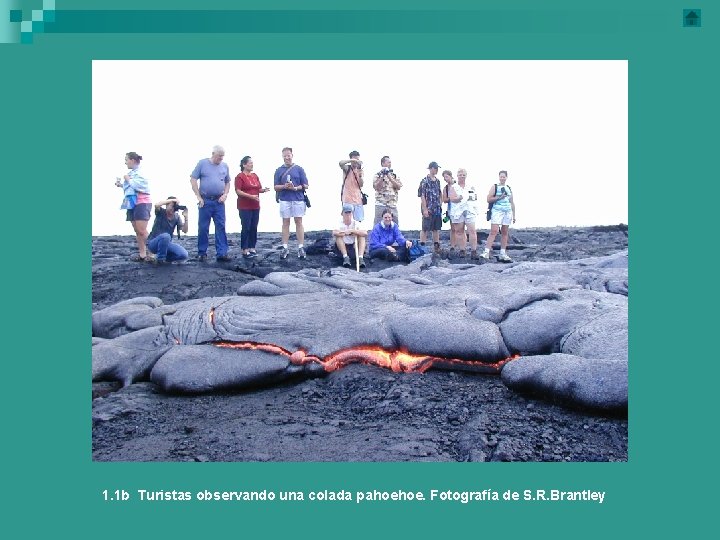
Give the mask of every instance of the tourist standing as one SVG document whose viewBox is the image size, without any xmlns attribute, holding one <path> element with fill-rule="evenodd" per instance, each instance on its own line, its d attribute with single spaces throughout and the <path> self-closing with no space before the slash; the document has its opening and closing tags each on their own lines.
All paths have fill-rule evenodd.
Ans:
<svg viewBox="0 0 720 540">
<path fill-rule="evenodd" d="M 499 181 L 491 187 L 487 197 L 487 203 L 492 204 L 491 215 L 491 228 L 487 239 L 486 246 L 482 255 L 483 259 L 489 259 L 495 238 L 500 228 L 501 234 L 501 246 L 500 253 L 498 260 L 502 262 L 512 262 L 512 259 L 508 256 L 506 252 L 508 241 L 510 225 L 514 223 L 516 219 L 514 198 L 510 186 L 506 184 L 507 176 L 507 171 L 503 170 L 499 172 Z"/>
<path fill-rule="evenodd" d="M 207 261 L 207 252 L 209 241 L 209 230 L 211 219 L 214 223 L 215 234 L 216 261 L 225 262 L 233 260 L 228 254 L 228 244 L 225 227 L 225 208 L 224 204 L 230 189 L 230 178 L 228 165 L 223 162 L 225 151 L 223 147 L 217 145 L 213 147 L 211 157 L 200 160 L 190 175 L 191 186 L 198 202 L 198 259 L 202 262 Z"/>
<path fill-rule="evenodd" d="M 282 155 L 284 164 L 275 171 L 274 178 L 274 189 L 278 194 L 280 210 L 282 221 L 282 247 L 281 258 L 286 259 L 289 254 L 289 236 L 290 218 L 294 219 L 298 244 L 297 258 L 305 259 L 303 217 L 306 211 L 304 192 L 309 186 L 305 171 L 302 167 L 293 163 L 293 150 L 289 146 L 282 149 Z"/>
<path fill-rule="evenodd" d="M 428 166 L 429 174 L 421 181 L 418 194 L 421 199 L 422 223 L 422 227 L 420 235 L 420 244 L 424 246 L 427 239 L 427 233 L 431 231 L 434 244 L 434 248 L 437 253 L 440 250 L 439 235 L 442 225 L 442 203 L 440 181 L 436 176 L 440 167 L 437 162 L 433 161 Z"/>
<path fill-rule="evenodd" d="M 391 160 L 389 156 L 383 156 L 381 160 L 381 170 L 374 176 L 373 186 L 375 190 L 375 213 L 373 225 L 379 223 L 382 219 L 382 214 L 386 208 L 392 212 L 394 222 L 399 226 L 398 201 L 398 192 L 402 187 L 402 183 L 393 170 Z"/>
<path fill-rule="evenodd" d="M 343 172 L 343 180 L 341 190 L 341 201 L 342 205 L 349 204 L 353 205 L 353 216 L 355 220 L 361 222 L 364 218 L 364 207 L 362 201 L 362 188 L 364 184 L 364 173 L 362 167 L 362 162 L 358 151 L 353 151 L 349 153 L 349 159 L 339 161 L 339 165 Z"/>
<path fill-rule="evenodd" d="M 251 156 L 244 156 L 240 162 L 241 172 L 236 176 L 234 184 L 237 197 L 237 207 L 241 223 L 241 247 L 243 257 L 248 258 L 256 257 L 257 231 L 260 212 L 260 194 L 269 191 L 269 187 L 263 188 L 257 175 L 253 171 L 254 165 Z"/>
<path fill-rule="evenodd" d="M 130 221 L 135 233 L 138 253 L 130 259 L 135 262 L 148 261 L 146 243 L 148 236 L 147 228 L 150 217 L 152 205 L 149 189 L 149 183 L 140 170 L 140 161 L 144 158 L 135 152 L 128 152 L 125 156 L 125 164 L 128 170 L 122 178 L 116 178 L 115 186 L 123 188 L 124 198 L 121 208 L 126 210 L 126 221 Z"/>
</svg>

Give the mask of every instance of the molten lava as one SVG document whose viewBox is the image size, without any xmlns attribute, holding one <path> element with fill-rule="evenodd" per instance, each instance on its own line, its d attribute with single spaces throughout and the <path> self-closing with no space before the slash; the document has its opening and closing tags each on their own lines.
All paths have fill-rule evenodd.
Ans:
<svg viewBox="0 0 720 540">
<path fill-rule="evenodd" d="M 379 347 L 368 346 L 339 350 L 322 359 L 316 356 L 308 355 L 302 350 L 291 352 L 277 345 L 252 342 L 215 342 L 216 346 L 226 348 L 263 351 L 287 357 L 292 364 L 303 365 L 312 362 L 320 363 L 326 372 L 333 372 L 353 363 L 361 363 L 376 366 L 398 372 L 416 372 L 423 373 L 431 368 L 450 370 L 498 373 L 506 363 L 520 356 L 516 355 L 497 361 L 467 360 L 414 354 L 403 351 L 388 351 Z"/>
</svg>

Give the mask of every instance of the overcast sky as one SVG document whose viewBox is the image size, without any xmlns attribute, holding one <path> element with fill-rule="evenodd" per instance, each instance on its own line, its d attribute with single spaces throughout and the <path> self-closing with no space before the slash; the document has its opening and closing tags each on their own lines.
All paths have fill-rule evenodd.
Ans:
<svg viewBox="0 0 720 540">
<path fill-rule="evenodd" d="M 212 145 L 223 145 L 232 179 L 240 172 L 240 158 L 251 155 L 262 184 L 271 187 L 274 172 L 282 163 L 281 150 L 285 145 L 294 148 L 294 161 L 308 173 L 312 206 L 304 220 L 306 230 L 333 229 L 339 219 L 341 171 L 337 163 L 355 149 L 361 153 L 367 181 L 364 189 L 370 196 L 365 223 L 369 229 L 374 211 L 374 194 L 370 178 L 380 167 L 380 157 L 388 154 L 404 186 L 398 199 L 402 230 L 419 230 L 421 219 L 416 188 L 430 161 L 437 161 L 444 170 L 468 169 L 468 182 L 484 195 L 497 180 L 498 170 L 505 169 L 515 196 L 518 227 L 580 226 L 628 223 L 627 192 L 627 61 L 93 61 L 92 235 L 132 234 L 120 208 L 122 193 L 113 180 L 125 173 L 124 154 L 134 150 L 143 156 L 142 167 L 148 177 L 154 202 L 172 194 L 190 205 L 189 235 L 197 234 L 197 211 L 188 177 L 199 159 L 210 157 Z M 279 231 L 281 222 L 272 191 L 262 195 L 259 231 Z M 241 231 L 233 186 L 226 207 L 228 233 Z M 482 211 L 477 228 L 488 228 Z"/>
</svg>

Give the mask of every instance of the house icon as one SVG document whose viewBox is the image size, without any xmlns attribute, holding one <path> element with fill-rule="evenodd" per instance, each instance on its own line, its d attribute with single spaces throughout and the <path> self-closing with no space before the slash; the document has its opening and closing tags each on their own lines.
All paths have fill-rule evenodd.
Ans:
<svg viewBox="0 0 720 540">
<path fill-rule="evenodd" d="M 697 9 L 687 9 L 683 11 L 683 26 L 686 27 L 696 27 L 696 28 L 701 26 L 701 10 Z"/>
</svg>

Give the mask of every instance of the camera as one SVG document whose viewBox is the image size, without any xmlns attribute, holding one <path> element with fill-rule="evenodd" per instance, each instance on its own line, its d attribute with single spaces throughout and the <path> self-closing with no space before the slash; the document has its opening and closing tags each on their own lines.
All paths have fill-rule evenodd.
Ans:
<svg viewBox="0 0 720 540">
<path fill-rule="evenodd" d="M 176 210 L 180 211 L 184 211 L 188 209 L 187 206 L 183 205 L 176 205 Z"/>
</svg>

